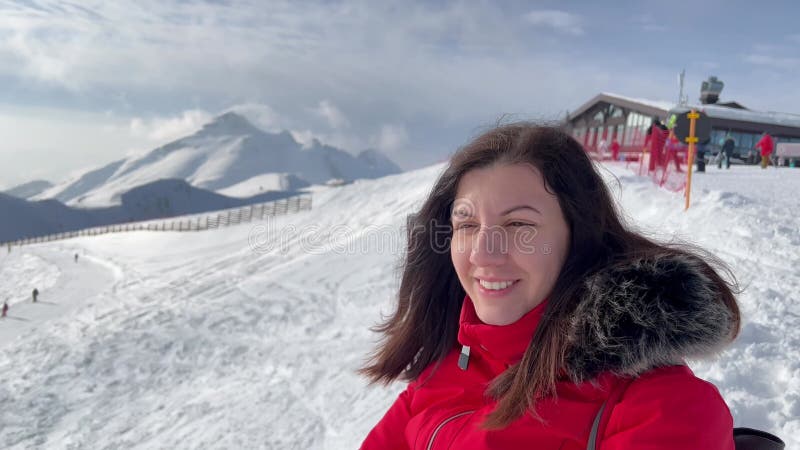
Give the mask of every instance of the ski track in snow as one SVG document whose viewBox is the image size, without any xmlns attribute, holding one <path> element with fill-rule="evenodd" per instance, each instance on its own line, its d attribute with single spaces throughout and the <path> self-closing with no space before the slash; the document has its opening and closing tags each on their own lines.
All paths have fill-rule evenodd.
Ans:
<svg viewBox="0 0 800 450">
<path fill-rule="evenodd" d="M 407 215 L 420 205 L 443 165 L 412 172 L 315 192 L 313 211 L 202 233 L 132 232 L 27 246 L 0 253 L 0 295 L 11 300 L 10 315 L 26 316 L 30 321 L 0 321 L 0 445 L 4 448 L 202 448 L 355 449 L 403 388 L 401 382 L 389 387 L 371 386 L 355 373 L 379 338 L 368 329 L 392 311 Z M 662 239 L 676 238 L 700 244 L 730 265 L 745 290 L 739 297 L 744 319 L 740 339 L 713 361 L 691 362 L 696 374 L 715 383 L 730 406 L 737 425 L 763 428 L 780 435 L 791 449 L 800 443 L 800 335 L 800 231 L 794 216 L 800 202 L 793 193 L 800 191 L 800 172 L 741 167 L 695 175 L 692 209 L 683 212 L 681 195 L 660 191 L 619 164 L 609 164 L 605 176 L 632 224 Z M 43 302 L 57 295 L 61 306 L 29 303 L 31 285 L 39 286 Z M 71 258 L 77 251 L 81 256 L 77 265 Z"/>
</svg>

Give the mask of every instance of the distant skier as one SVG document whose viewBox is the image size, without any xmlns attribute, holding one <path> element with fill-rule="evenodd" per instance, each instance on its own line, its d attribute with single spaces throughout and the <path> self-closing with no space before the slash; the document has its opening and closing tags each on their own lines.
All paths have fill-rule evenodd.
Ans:
<svg viewBox="0 0 800 450">
<path fill-rule="evenodd" d="M 32 292 L 32 298 L 34 303 L 37 302 L 37 297 L 38 299 L 39 292 L 37 288 L 34 288 Z"/>
<path fill-rule="evenodd" d="M 666 126 L 663 124 L 658 116 L 654 116 L 652 119 L 652 123 L 647 132 L 644 145 L 647 150 L 649 150 L 650 156 L 648 171 L 654 171 L 663 164 L 665 166 L 663 159 L 663 150 L 669 133 Z"/>
<path fill-rule="evenodd" d="M 673 131 L 670 131 L 669 136 L 667 142 L 665 146 L 666 153 L 664 161 L 665 169 L 668 165 L 670 160 L 674 162 L 676 172 L 680 173 L 684 172 L 683 171 L 680 166 L 680 159 L 678 155 L 682 147 L 681 143 L 675 135 Z"/>
<path fill-rule="evenodd" d="M 723 139 L 720 151 L 717 158 L 717 164 L 719 169 L 721 169 L 724 163 L 726 169 L 730 169 L 730 159 L 732 156 L 736 143 L 731 134 L 727 134 L 725 138 Z"/>
<path fill-rule="evenodd" d="M 76 264 L 78 261 L 79 256 L 78 253 L 75 253 L 74 256 L 74 260 Z"/>
<path fill-rule="evenodd" d="M 766 132 L 764 132 L 761 138 L 755 146 L 755 148 L 760 149 L 761 161 L 761 168 L 766 169 L 769 164 L 770 157 L 773 151 L 774 147 L 774 142 L 771 136 Z"/>
<path fill-rule="evenodd" d="M 612 160 L 614 161 L 618 161 L 619 159 L 620 150 L 621 148 L 619 142 L 616 137 L 612 140 L 611 146 Z"/>
<path fill-rule="evenodd" d="M 601 139 L 601 140 L 598 145 L 598 149 L 599 155 L 601 159 L 605 159 L 605 157 L 608 151 L 608 143 L 605 139 Z"/>
<path fill-rule="evenodd" d="M 9 307 L 7 303 L 7 302 L 4 301 L 4 303 L 2 307 L 2 312 L 0 316 L 1 317 L 5 318 L 7 315 L 7 314 Z"/>
</svg>

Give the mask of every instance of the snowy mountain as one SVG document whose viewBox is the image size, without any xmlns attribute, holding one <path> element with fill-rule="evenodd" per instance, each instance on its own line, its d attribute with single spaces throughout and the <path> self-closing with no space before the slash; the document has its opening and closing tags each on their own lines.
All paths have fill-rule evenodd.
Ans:
<svg viewBox="0 0 800 450">
<path fill-rule="evenodd" d="M 182 138 L 151 151 L 143 156 L 120 160 L 90 171 L 75 179 L 55 186 L 38 195 L 35 199 L 54 198 L 72 206 L 85 207 L 98 207 L 119 204 L 122 194 L 135 187 L 161 179 L 183 179 L 194 186 L 209 190 L 218 191 L 264 174 L 291 174 L 295 186 L 306 183 L 321 184 L 332 178 L 351 180 L 362 178 L 373 178 L 400 172 L 399 168 L 387 158 L 374 150 L 368 150 L 355 157 L 345 151 L 315 142 L 306 150 L 286 131 L 279 133 L 267 133 L 256 127 L 243 117 L 231 111 L 218 117 L 193 135 Z"/>
<path fill-rule="evenodd" d="M 196 233 L 134 232 L 79 238 L 0 251 L 0 299 L 9 299 L 11 316 L 0 322 L 0 447 L 12 449 L 43 448 L 183 448 L 355 449 L 405 386 L 370 386 L 355 373 L 379 338 L 368 329 L 392 311 L 398 281 L 396 269 L 404 250 L 406 217 L 420 206 L 443 165 L 316 191 L 313 210 L 258 223 Z M 731 409 L 736 425 L 765 429 L 784 438 L 788 449 L 800 448 L 800 234 L 795 213 L 800 207 L 800 170 L 734 166 L 728 171 L 711 168 L 693 178 L 692 208 L 684 212 L 682 194 L 662 191 L 619 163 L 608 163 L 601 171 L 631 225 L 661 240 L 676 238 L 696 243 L 716 254 L 730 265 L 744 290 L 739 296 L 744 323 L 740 337 L 716 360 L 689 363 L 697 375 L 716 384 Z M 39 288 L 41 303 L 32 304 L 29 297 L 32 286 Z"/>
<path fill-rule="evenodd" d="M 28 201 L 0 193 L 0 210 L 3 214 L 0 223 L 0 243 L 27 237 L 34 237 L 91 227 L 200 213 L 271 201 L 297 194 L 297 191 L 269 191 L 246 197 L 229 197 L 191 186 L 186 181 L 177 179 L 166 179 L 148 183 L 121 194 L 121 204 L 102 208 L 76 208 L 68 207 L 56 200 Z"/>
<path fill-rule="evenodd" d="M 23 199 L 27 199 L 35 196 L 52 187 L 53 187 L 52 183 L 44 180 L 35 180 L 12 188 L 5 191 L 2 193 Z"/>
</svg>

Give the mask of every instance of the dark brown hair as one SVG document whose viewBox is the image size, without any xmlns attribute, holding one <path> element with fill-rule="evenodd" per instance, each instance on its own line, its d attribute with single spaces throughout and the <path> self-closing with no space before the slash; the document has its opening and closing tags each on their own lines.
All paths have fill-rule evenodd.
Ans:
<svg viewBox="0 0 800 450">
<path fill-rule="evenodd" d="M 564 365 L 567 351 L 568 318 L 574 311 L 584 289 L 582 280 L 606 265 L 664 253 L 696 255 L 700 251 L 687 246 L 659 244 L 625 227 L 605 184 L 582 146 L 560 128 L 526 123 L 515 123 L 497 127 L 481 135 L 458 151 L 452 158 L 419 211 L 409 219 L 407 251 L 403 264 L 396 312 L 374 330 L 384 334 L 384 340 L 361 371 L 374 382 L 388 383 L 398 378 L 413 380 L 430 364 L 441 362 L 457 343 L 460 311 L 465 294 L 454 269 L 449 252 L 449 241 L 441 243 L 442 229 L 449 227 L 451 211 L 460 179 L 469 171 L 497 164 L 529 163 L 538 168 L 545 180 L 545 187 L 556 196 L 571 232 L 568 254 L 551 293 L 542 319 L 521 361 L 493 380 L 489 392 L 499 403 L 484 425 L 490 428 L 504 427 L 527 411 L 533 411 L 537 400 L 555 395 L 555 383 Z M 735 284 L 727 281 L 706 261 L 710 261 L 730 274 L 722 263 L 711 255 L 704 253 L 701 259 L 704 273 L 718 289 L 718 298 L 730 311 L 734 323 L 731 340 L 738 334 L 740 319 L 735 297 Z"/>
</svg>

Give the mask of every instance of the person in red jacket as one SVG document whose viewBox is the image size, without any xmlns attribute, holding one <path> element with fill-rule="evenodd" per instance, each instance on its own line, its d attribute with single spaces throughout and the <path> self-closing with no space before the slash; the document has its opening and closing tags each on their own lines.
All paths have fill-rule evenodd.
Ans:
<svg viewBox="0 0 800 450">
<path fill-rule="evenodd" d="M 761 138 L 755 146 L 755 148 L 760 149 L 761 161 L 761 168 L 764 169 L 768 166 L 769 162 L 770 155 L 772 154 L 774 147 L 774 143 L 772 137 L 765 131 Z"/>
<path fill-rule="evenodd" d="M 560 129 L 521 123 L 500 126 L 481 135 L 454 155 L 421 208 L 409 218 L 407 248 L 395 313 L 378 329 L 386 337 L 361 372 L 374 382 L 411 381 L 363 442 L 361 450 L 513 449 L 568 450 L 587 449 L 596 417 L 603 417 L 596 436 L 602 450 L 649 449 L 733 450 L 732 416 L 715 386 L 696 377 L 683 361 L 710 355 L 735 338 L 741 323 L 733 290 L 707 260 L 687 248 L 659 244 L 624 227 L 611 194 L 580 144 Z"/>
<path fill-rule="evenodd" d="M 675 135 L 673 131 L 669 131 L 669 136 L 667 142 L 665 146 L 666 152 L 665 165 L 665 169 L 671 159 L 674 163 L 676 172 L 682 172 L 680 165 L 680 159 L 678 154 L 682 147 L 683 147 L 681 143 Z"/>
<path fill-rule="evenodd" d="M 612 158 L 613 161 L 618 161 L 619 159 L 619 155 L 621 147 L 616 137 L 612 140 L 611 146 Z"/>
<path fill-rule="evenodd" d="M 669 132 L 666 126 L 661 121 L 659 117 L 655 116 L 652 119 L 652 123 L 646 135 L 645 142 L 645 146 L 650 154 L 648 170 L 652 172 L 656 170 L 657 167 L 666 166 L 663 153 L 664 148 Z"/>
</svg>

